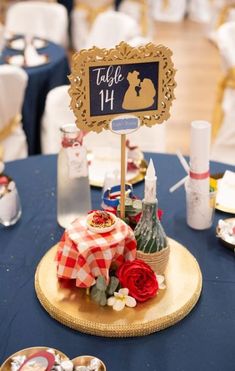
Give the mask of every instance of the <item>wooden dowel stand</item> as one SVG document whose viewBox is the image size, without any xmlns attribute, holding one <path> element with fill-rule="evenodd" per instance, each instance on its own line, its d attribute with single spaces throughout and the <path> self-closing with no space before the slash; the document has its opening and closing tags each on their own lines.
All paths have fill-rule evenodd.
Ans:
<svg viewBox="0 0 235 371">
<path fill-rule="evenodd" d="M 120 209 L 120 215 L 121 219 L 124 219 L 125 217 L 125 185 L 126 167 L 126 136 L 125 134 L 121 134 L 121 190 Z"/>
</svg>

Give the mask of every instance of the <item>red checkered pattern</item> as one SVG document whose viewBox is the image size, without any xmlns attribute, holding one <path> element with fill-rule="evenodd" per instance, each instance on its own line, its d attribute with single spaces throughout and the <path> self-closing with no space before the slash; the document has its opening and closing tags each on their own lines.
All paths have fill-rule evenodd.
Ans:
<svg viewBox="0 0 235 371">
<path fill-rule="evenodd" d="M 115 263 L 119 265 L 124 261 L 131 261 L 135 259 L 136 253 L 136 241 L 133 232 L 130 227 L 119 219 L 116 226 L 111 232 L 100 234 L 89 231 L 86 226 L 86 218 L 79 218 L 72 224 L 70 228 L 66 230 L 59 244 L 56 258 L 57 262 L 57 274 L 59 278 L 72 279 L 76 279 L 76 286 L 83 288 L 89 287 L 95 284 L 95 279 L 102 274 L 108 283 L 109 278 L 109 271 L 111 263 Z"/>
</svg>

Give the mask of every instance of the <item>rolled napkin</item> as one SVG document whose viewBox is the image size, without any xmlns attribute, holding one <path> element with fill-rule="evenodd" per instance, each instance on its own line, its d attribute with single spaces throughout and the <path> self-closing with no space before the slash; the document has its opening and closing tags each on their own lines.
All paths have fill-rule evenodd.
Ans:
<svg viewBox="0 0 235 371">
<path fill-rule="evenodd" d="M 190 161 L 189 177 L 185 183 L 186 197 L 187 224 L 192 228 L 200 230 L 207 229 L 212 225 L 214 210 L 215 193 L 210 193 L 209 180 L 210 182 L 209 161 L 211 128 L 210 122 L 202 121 L 193 121 L 191 125 Z"/>
<path fill-rule="evenodd" d="M 190 152 L 190 162 L 189 181 L 189 185 L 191 188 L 204 193 L 208 193 L 209 187 L 209 162 L 210 146 L 211 128 L 211 124 L 206 121 L 193 121 L 191 124 L 191 129 Z"/>
<path fill-rule="evenodd" d="M 39 65 L 45 63 L 46 59 L 45 60 L 45 55 L 41 55 L 37 53 L 36 49 L 33 44 L 32 42 L 26 42 L 26 44 L 24 52 L 25 65 L 31 67 Z"/>
</svg>

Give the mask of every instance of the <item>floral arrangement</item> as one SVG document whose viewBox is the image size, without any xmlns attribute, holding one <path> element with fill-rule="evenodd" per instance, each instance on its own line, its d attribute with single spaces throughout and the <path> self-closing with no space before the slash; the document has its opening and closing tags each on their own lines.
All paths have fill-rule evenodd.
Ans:
<svg viewBox="0 0 235 371">
<path fill-rule="evenodd" d="M 217 191 L 217 179 L 216 179 L 212 177 L 210 177 L 210 181 L 209 184 L 210 188 L 210 192 L 214 192 Z"/>
<path fill-rule="evenodd" d="M 103 306 L 107 305 L 112 306 L 114 310 L 118 311 L 123 310 L 125 306 L 130 307 L 135 307 L 138 303 L 142 303 L 152 298 L 157 295 L 158 291 L 165 288 L 164 280 L 164 276 L 158 275 L 154 272 L 148 264 L 141 260 L 135 259 L 136 260 L 123 262 L 117 269 L 110 272 L 110 279 L 107 285 L 104 277 L 100 276 L 97 278 L 96 283 L 91 289 L 90 294 L 92 299 L 100 305 Z"/>
</svg>

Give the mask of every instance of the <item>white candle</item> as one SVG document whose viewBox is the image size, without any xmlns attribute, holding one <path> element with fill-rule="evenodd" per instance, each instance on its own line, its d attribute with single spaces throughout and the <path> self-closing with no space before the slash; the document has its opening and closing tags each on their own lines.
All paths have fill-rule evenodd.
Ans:
<svg viewBox="0 0 235 371">
<path fill-rule="evenodd" d="M 152 159 L 150 159 L 145 178 L 145 189 L 144 200 L 145 202 L 154 203 L 156 202 L 156 183 L 157 179 L 156 175 L 155 170 Z"/>
</svg>

